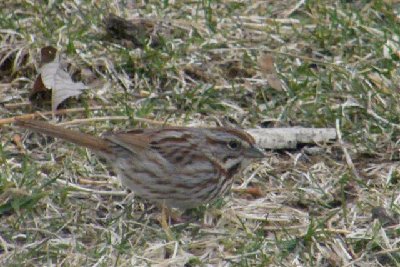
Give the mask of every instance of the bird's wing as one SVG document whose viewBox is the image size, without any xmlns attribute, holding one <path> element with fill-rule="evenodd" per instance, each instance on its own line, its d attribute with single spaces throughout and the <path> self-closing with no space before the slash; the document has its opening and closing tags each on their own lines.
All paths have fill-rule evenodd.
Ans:
<svg viewBox="0 0 400 267">
<path fill-rule="evenodd" d="M 148 134 L 142 129 L 137 129 L 139 130 L 134 130 L 126 132 L 115 133 L 104 136 L 104 138 L 130 151 L 136 154 L 137 153 L 144 150 L 148 149 L 150 141 L 150 138 Z"/>
</svg>

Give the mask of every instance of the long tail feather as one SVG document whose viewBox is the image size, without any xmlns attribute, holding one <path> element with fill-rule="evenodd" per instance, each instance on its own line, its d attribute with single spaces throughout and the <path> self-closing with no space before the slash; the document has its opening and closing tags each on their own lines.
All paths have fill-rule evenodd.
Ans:
<svg viewBox="0 0 400 267">
<path fill-rule="evenodd" d="M 69 141 L 78 145 L 86 147 L 95 151 L 110 153 L 112 152 L 109 142 L 99 137 L 94 136 L 84 133 L 67 129 L 62 127 L 50 124 L 45 122 L 32 120 L 16 120 L 16 125 L 27 129 L 54 137 L 60 138 Z"/>
</svg>

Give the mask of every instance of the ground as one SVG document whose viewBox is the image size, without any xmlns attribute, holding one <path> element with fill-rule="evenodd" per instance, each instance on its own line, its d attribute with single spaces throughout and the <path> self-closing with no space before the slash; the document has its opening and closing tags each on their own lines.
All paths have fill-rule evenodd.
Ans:
<svg viewBox="0 0 400 267">
<path fill-rule="evenodd" d="M 400 103 L 399 40 L 400 4 L 398 0 L 364 1 L 41 1 L 18 1 L 4 0 L 0 5 L 0 266 L 400 266 L 400 180 L 399 165 Z M 54 120 L 69 128 L 96 135 L 112 130 L 142 127 L 157 127 L 161 124 L 193 126 L 210 126 L 229 123 L 243 128 L 278 127 L 334 127 L 341 138 L 335 142 L 304 146 L 294 150 L 269 151 L 266 159 L 249 167 L 236 179 L 232 193 L 213 204 L 187 211 L 182 221 L 171 221 L 173 239 L 169 241 L 158 220 L 159 208 L 125 190 L 107 164 L 86 149 L 21 129 L 12 124 L 14 117 L 30 115 L 40 119 Z M 80 95 L 62 102 L 58 114 L 51 115 L 51 102 L 42 94 L 31 95 L 40 67 L 40 50 L 47 45 L 56 48 L 67 71 L 76 82 L 82 82 L 89 87 Z M 125 29 L 111 14 L 135 23 Z"/>
</svg>

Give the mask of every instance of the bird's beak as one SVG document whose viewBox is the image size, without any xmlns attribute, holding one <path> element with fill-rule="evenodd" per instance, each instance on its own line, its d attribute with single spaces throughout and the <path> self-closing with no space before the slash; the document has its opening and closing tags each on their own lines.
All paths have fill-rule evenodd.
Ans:
<svg viewBox="0 0 400 267">
<path fill-rule="evenodd" d="M 245 156 L 249 158 L 253 158 L 255 159 L 262 158 L 266 157 L 266 153 L 259 147 L 255 145 L 251 147 L 245 152 Z"/>
</svg>

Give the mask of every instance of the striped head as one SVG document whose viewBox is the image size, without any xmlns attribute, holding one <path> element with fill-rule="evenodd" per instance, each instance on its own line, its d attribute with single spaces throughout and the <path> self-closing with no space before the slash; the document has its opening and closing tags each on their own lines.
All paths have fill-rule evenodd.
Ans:
<svg viewBox="0 0 400 267">
<path fill-rule="evenodd" d="M 207 149 L 212 156 L 225 171 L 226 176 L 230 178 L 241 170 L 249 165 L 252 161 L 263 158 L 267 155 L 256 145 L 253 137 L 247 133 L 241 130 L 232 128 L 214 128 L 212 129 L 208 129 L 206 136 Z"/>
</svg>

